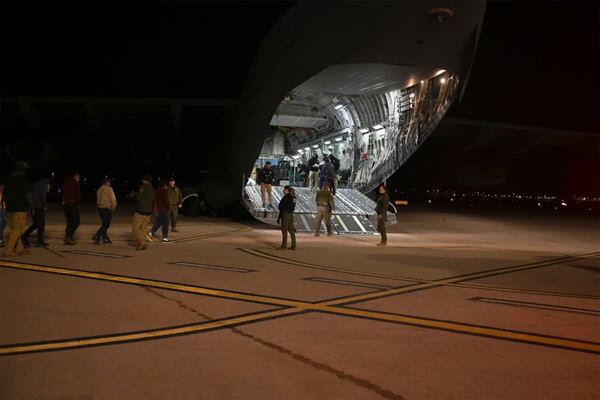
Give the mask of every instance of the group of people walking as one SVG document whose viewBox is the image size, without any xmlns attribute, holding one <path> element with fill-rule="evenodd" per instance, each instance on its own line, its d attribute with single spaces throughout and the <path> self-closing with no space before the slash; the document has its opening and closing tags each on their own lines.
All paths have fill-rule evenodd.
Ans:
<svg viewBox="0 0 600 400">
<path fill-rule="evenodd" d="M 47 197 L 51 187 L 51 180 L 44 174 L 39 174 L 32 186 L 27 177 L 28 164 L 24 162 L 17 162 L 5 183 L 0 183 L 0 243 L 4 248 L 3 255 L 7 257 L 29 254 L 27 248 L 32 246 L 30 236 L 37 230 L 35 247 L 47 247 L 48 243 L 44 240 L 46 220 Z M 142 179 L 142 184 L 136 194 L 136 209 L 133 217 L 132 230 L 138 242 L 136 249 L 144 250 L 158 229 L 162 227 L 162 242 L 168 242 L 169 224 L 172 232 L 177 232 L 178 211 L 182 204 L 182 194 L 174 178 L 162 181 L 156 191 L 152 186 L 152 177 L 146 174 Z M 80 176 L 78 172 L 73 172 L 67 176 L 61 189 L 63 209 L 66 221 L 65 232 L 63 239 L 64 245 L 77 245 L 76 232 L 80 224 L 80 213 L 81 197 Z M 105 178 L 96 192 L 96 205 L 101 225 L 92 237 L 92 241 L 97 244 L 108 244 L 112 243 L 108 233 L 117 204 L 117 200 L 109 178 Z M 155 216 L 154 225 L 148 230 L 151 215 Z M 29 213 L 32 220 L 31 225 L 25 230 Z M 4 229 L 8 224 L 8 232 L 4 241 Z"/>
<path fill-rule="evenodd" d="M 27 164 L 19 161 L 4 184 L 0 184 L 0 244 L 4 245 L 4 256 L 15 256 L 29 253 L 26 248 L 31 246 L 29 239 L 33 232 L 37 231 L 36 247 L 44 247 L 48 246 L 44 239 L 47 204 L 47 196 L 52 184 L 47 176 L 40 174 L 31 187 L 26 174 Z M 177 232 L 177 222 L 179 209 L 182 204 L 182 194 L 174 179 L 162 180 L 156 190 L 152 184 L 152 175 L 143 175 L 139 189 L 135 194 L 136 204 L 132 222 L 132 232 L 137 242 L 136 250 L 145 250 L 159 229 L 161 229 L 163 243 L 168 243 L 169 226 L 172 232 Z M 81 190 L 79 173 L 74 172 L 65 179 L 62 189 L 62 202 L 66 223 L 63 241 L 66 245 L 78 244 L 75 235 L 80 223 Z M 96 205 L 101 224 L 92 239 L 95 244 L 108 244 L 112 243 L 108 233 L 118 203 L 109 178 L 105 178 L 96 192 Z M 328 171 L 334 168 L 325 167 L 321 176 L 322 181 L 315 197 L 317 212 L 315 236 L 320 236 L 321 225 L 324 220 L 328 236 L 333 236 L 331 218 L 335 208 L 335 183 Z M 293 215 L 296 203 L 295 190 L 289 185 L 284 187 L 284 195 L 278 206 L 282 237 L 282 245 L 278 248 L 296 250 L 296 240 Z M 385 185 L 378 187 L 378 196 L 376 210 L 378 219 L 377 228 L 381 235 L 381 241 L 378 246 L 387 246 L 386 215 L 390 200 Z M 268 203 L 272 208 L 272 190 L 273 176 L 268 162 L 260 172 L 261 193 L 264 206 L 268 194 Z M 6 241 L 4 243 L 3 232 L 7 222 L 9 228 Z M 32 218 L 32 224 L 25 230 L 29 212 Z M 149 230 L 150 219 L 154 214 L 154 223 Z M 331 165 L 331 161 L 327 157 L 323 165 Z M 288 233 L 291 239 L 291 246 L 287 247 Z"/>
</svg>

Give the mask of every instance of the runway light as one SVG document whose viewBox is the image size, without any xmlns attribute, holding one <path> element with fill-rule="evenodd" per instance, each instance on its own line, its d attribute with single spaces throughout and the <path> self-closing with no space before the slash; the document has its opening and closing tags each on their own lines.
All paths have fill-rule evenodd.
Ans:
<svg viewBox="0 0 600 400">
<path fill-rule="evenodd" d="M 445 84 L 446 80 L 445 78 L 441 78 L 440 81 L 441 84 Z"/>
<path fill-rule="evenodd" d="M 333 107 L 337 110 L 338 110 L 344 107 L 344 105 L 342 104 L 338 104 Z"/>
<path fill-rule="evenodd" d="M 563 200 L 560 205 L 564 207 L 567 207 L 567 203 Z"/>
<path fill-rule="evenodd" d="M 323 143 L 326 145 L 328 145 L 332 143 L 330 142 L 332 141 L 328 140 Z"/>
<path fill-rule="evenodd" d="M 305 147 L 304 150 L 309 151 L 310 149 L 310 147 Z"/>
<path fill-rule="evenodd" d="M 341 139 L 343 138 L 339 137 L 334 139 L 336 140 L 334 141 L 339 142 L 343 140 Z"/>
<path fill-rule="evenodd" d="M 379 124 L 375 125 L 373 127 L 374 130 L 379 130 L 383 128 L 383 126 Z"/>
<path fill-rule="evenodd" d="M 316 149 L 317 148 L 320 146 L 317 144 L 313 145 L 312 147 Z"/>
<path fill-rule="evenodd" d="M 369 132 L 369 129 L 367 128 L 363 128 L 359 130 L 359 132 L 364 134 L 365 133 Z"/>
</svg>

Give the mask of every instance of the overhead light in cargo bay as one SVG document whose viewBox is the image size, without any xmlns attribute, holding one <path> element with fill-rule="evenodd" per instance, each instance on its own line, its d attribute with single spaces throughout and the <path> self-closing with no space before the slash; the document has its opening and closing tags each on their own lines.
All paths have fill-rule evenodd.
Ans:
<svg viewBox="0 0 600 400">
<path fill-rule="evenodd" d="M 330 142 L 332 141 L 328 140 L 323 142 L 325 143 L 323 144 L 328 145 L 332 143 Z"/>
<path fill-rule="evenodd" d="M 309 151 L 310 149 L 310 147 L 305 147 L 304 150 Z"/>
<path fill-rule="evenodd" d="M 344 105 L 342 104 L 338 104 L 333 107 L 337 110 L 338 110 L 344 107 Z"/>
<path fill-rule="evenodd" d="M 295 155 L 291 157 L 294 159 L 298 159 L 301 157 L 299 155 Z"/>
<path fill-rule="evenodd" d="M 363 128 L 359 130 L 359 132 L 364 134 L 365 133 L 369 132 L 369 129 L 367 128 Z"/>
<path fill-rule="evenodd" d="M 320 147 L 319 146 L 318 144 L 315 144 L 311 147 L 316 148 Z"/>
<path fill-rule="evenodd" d="M 302 151 L 304 150 L 300 149 L 296 151 L 301 154 L 304 152 Z"/>
<path fill-rule="evenodd" d="M 446 79 L 445 78 L 441 78 L 440 81 L 441 85 L 442 84 L 446 83 Z"/>
<path fill-rule="evenodd" d="M 334 141 L 339 142 L 343 140 L 342 137 L 339 137 L 334 139 L 336 140 Z"/>
<path fill-rule="evenodd" d="M 412 98 L 416 97 L 415 96 L 415 94 L 414 93 L 410 93 L 409 97 Z"/>
<path fill-rule="evenodd" d="M 376 124 L 378 125 L 374 125 L 373 128 L 375 130 L 379 130 L 383 128 L 384 127 L 380 124 Z"/>
</svg>

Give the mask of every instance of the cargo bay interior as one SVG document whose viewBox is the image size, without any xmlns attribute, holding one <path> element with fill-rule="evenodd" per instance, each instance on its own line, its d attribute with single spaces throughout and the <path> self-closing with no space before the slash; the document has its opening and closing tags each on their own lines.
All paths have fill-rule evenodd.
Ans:
<svg viewBox="0 0 600 400">
<path fill-rule="evenodd" d="M 298 202 L 295 213 L 299 215 L 298 230 L 311 231 L 316 213 L 312 191 L 308 187 L 309 161 L 316 156 L 321 163 L 325 156 L 332 155 L 340 161 L 335 180 L 337 209 L 333 219 L 337 233 L 375 234 L 374 222 L 376 217 L 372 200 L 366 195 L 393 174 L 418 148 L 431 133 L 453 101 L 459 85 L 458 76 L 446 70 L 381 64 L 347 64 L 330 66 L 288 92 L 275 110 L 258 159 L 244 189 L 244 203 L 253 216 L 264 222 L 274 224 L 277 217 L 277 210 L 263 207 L 260 190 L 257 184 L 257 171 L 270 161 L 275 175 L 273 194 L 275 204 L 283 197 L 282 187 L 289 184 L 294 187 Z M 392 206 L 388 214 L 388 224 L 395 224 L 395 211 Z"/>
</svg>

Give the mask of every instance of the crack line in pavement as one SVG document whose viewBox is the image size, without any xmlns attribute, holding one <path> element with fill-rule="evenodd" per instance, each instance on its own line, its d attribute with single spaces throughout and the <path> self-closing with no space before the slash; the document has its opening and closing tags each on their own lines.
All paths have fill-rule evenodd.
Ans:
<svg viewBox="0 0 600 400">
<path fill-rule="evenodd" d="M 293 358 L 295 360 L 308 365 L 316 369 L 331 373 L 340 379 L 349 381 L 354 384 L 361 387 L 372 391 L 384 398 L 395 400 L 405 400 L 402 396 L 385 389 L 369 381 L 354 376 L 325 364 L 321 363 L 274 343 L 253 335 L 235 327 L 226 327 L 231 331 L 241 336 L 249 339 L 261 345 Z M 181 308 L 207 320 L 213 320 L 213 318 L 196 310 L 179 300 L 171 298 L 148 287 L 143 287 L 143 289 L 163 299 L 174 302 Z"/>
</svg>

